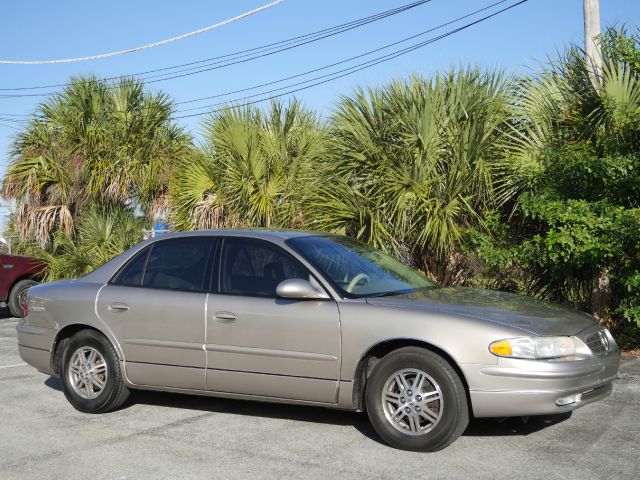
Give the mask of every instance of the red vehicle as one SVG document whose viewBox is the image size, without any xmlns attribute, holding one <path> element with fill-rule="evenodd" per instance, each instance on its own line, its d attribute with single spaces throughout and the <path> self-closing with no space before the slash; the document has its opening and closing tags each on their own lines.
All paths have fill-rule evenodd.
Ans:
<svg viewBox="0 0 640 480">
<path fill-rule="evenodd" d="M 42 280 L 42 275 L 44 264 L 39 260 L 34 258 L 7 254 L 0 254 L 0 307 L 8 307 L 11 313 L 15 317 L 24 317 L 24 303 L 26 299 L 26 294 L 28 289 Z"/>
</svg>

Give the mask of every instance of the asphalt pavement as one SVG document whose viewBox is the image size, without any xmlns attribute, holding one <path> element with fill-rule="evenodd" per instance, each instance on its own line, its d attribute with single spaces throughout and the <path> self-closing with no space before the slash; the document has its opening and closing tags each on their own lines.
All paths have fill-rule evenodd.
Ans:
<svg viewBox="0 0 640 480">
<path fill-rule="evenodd" d="M 431 454 L 397 451 L 383 444 L 370 427 L 365 414 L 305 407 L 159 393 L 139 392 L 125 408 L 108 414 L 90 415 L 79 413 L 69 405 L 60 389 L 59 381 L 23 364 L 18 354 L 14 319 L 0 317 L 0 479 L 185 479 L 198 478 L 223 479 L 284 478 L 425 480 L 433 478 L 562 479 L 636 479 L 640 470 L 640 358 L 624 358 L 612 395 L 606 400 L 588 405 L 569 416 L 547 419 L 510 419 L 500 422 L 493 420 L 474 420 L 461 438 L 445 450 Z"/>
</svg>

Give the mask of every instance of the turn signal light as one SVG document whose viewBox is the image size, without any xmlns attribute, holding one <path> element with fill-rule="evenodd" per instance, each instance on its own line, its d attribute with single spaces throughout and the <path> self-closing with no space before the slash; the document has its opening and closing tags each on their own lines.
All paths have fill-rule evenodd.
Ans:
<svg viewBox="0 0 640 480">
<path fill-rule="evenodd" d="M 496 355 L 503 356 L 512 356 L 512 349 L 511 345 L 509 341 L 498 341 L 491 344 L 490 347 L 491 352 Z"/>
</svg>

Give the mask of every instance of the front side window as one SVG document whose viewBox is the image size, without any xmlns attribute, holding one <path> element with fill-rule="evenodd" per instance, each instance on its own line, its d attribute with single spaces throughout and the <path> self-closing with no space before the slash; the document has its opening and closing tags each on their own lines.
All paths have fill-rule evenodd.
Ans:
<svg viewBox="0 0 640 480">
<path fill-rule="evenodd" d="M 205 276 L 213 243 L 213 239 L 206 237 L 188 237 L 178 239 L 164 240 L 153 244 L 146 265 L 141 286 L 146 287 L 193 291 L 202 291 L 209 287 L 205 283 Z"/>
<path fill-rule="evenodd" d="M 423 289 L 434 288 L 437 284 L 423 275 L 411 269 L 388 255 L 365 244 L 346 237 L 334 236 L 310 236 L 290 239 L 287 243 L 322 273 L 333 284 L 343 297 L 353 298 L 413 293 Z"/>
<path fill-rule="evenodd" d="M 220 293 L 251 296 L 276 297 L 276 287 L 282 280 L 297 278 L 309 279 L 308 271 L 278 246 L 265 241 L 234 238 L 224 238 L 220 264 Z"/>
</svg>

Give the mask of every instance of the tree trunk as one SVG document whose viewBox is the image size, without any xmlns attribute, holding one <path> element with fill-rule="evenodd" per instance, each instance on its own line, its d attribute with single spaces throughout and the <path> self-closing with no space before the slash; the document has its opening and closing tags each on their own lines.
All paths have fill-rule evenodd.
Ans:
<svg viewBox="0 0 640 480">
<path fill-rule="evenodd" d="M 591 295 L 592 310 L 593 314 L 598 321 L 605 326 L 609 326 L 611 318 L 610 315 L 610 307 L 612 294 L 611 292 L 609 274 L 611 269 L 607 268 L 604 268 L 597 272 L 593 279 Z"/>
</svg>

